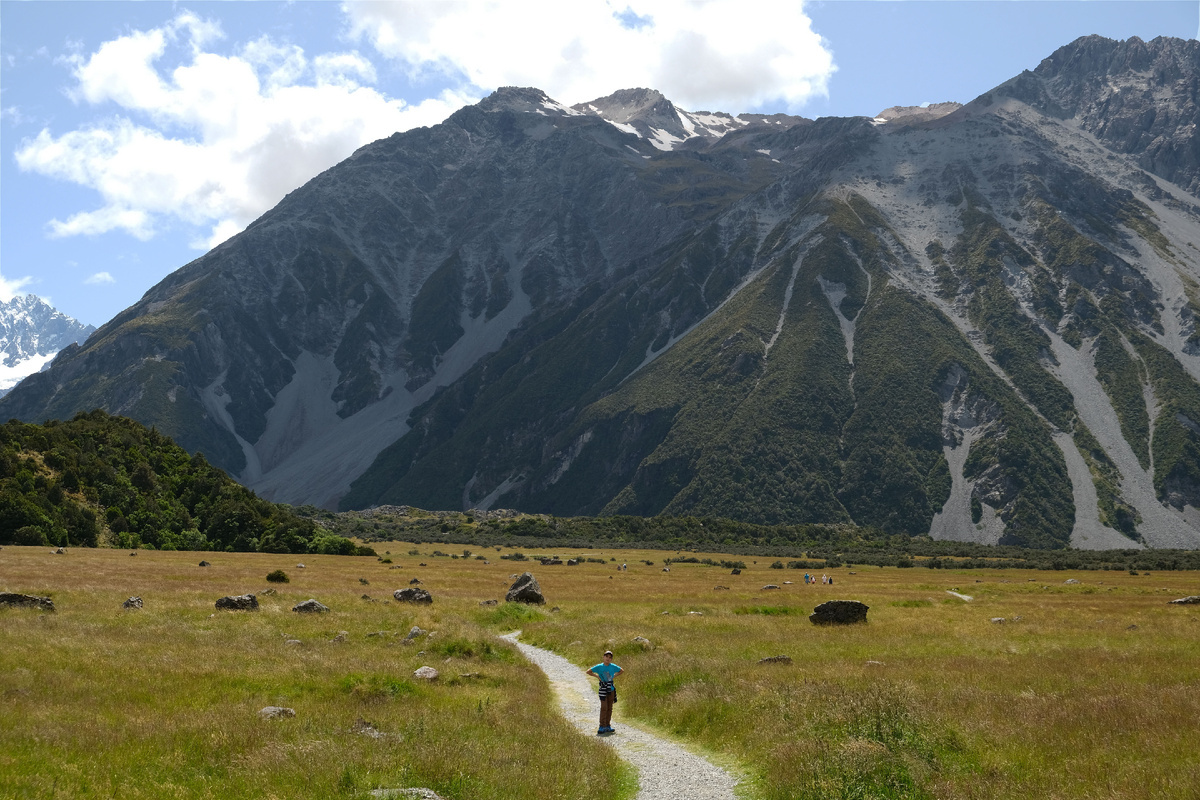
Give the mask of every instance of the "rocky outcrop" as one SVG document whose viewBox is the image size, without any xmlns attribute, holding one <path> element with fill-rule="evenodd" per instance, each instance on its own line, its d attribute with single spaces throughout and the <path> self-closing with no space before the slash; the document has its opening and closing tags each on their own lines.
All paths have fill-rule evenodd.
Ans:
<svg viewBox="0 0 1200 800">
<path fill-rule="evenodd" d="M 818 605 L 809 617 L 811 623 L 819 625 L 844 625 L 862 623 L 866 623 L 869 606 L 857 601 L 833 600 Z"/>
<path fill-rule="evenodd" d="M 246 594 L 238 596 L 226 596 L 221 598 L 216 601 L 215 605 L 218 610 L 243 611 L 256 611 L 260 608 L 257 598 L 254 594 Z"/>
<path fill-rule="evenodd" d="M 420 604 L 432 604 L 433 600 L 432 595 L 427 590 L 417 587 L 413 587 L 397 590 L 392 594 L 397 602 Z"/>
<path fill-rule="evenodd" d="M 310 599 L 293 606 L 292 611 L 299 613 L 327 613 L 331 609 L 314 599 Z"/>
<path fill-rule="evenodd" d="M 1195 596 L 1189 596 L 1169 601 L 1170 604 L 1185 605 L 1193 605 L 1200 604 L 1200 595 Z"/>
<path fill-rule="evenodd" d="M 44 611 L 55 611 L 55 607 L 51 598 L 42 596 L 27 595 L 15 593 L 0 592 L 0 606 L 4 606 L 30 608 L 34 608 Z"/>
<path fill-rule="evenodd" d="M 546 602 L 536 578 L 528 571 L 519 576 L 506 593 L 506 601 L 540 605 Z"/>
</svg>

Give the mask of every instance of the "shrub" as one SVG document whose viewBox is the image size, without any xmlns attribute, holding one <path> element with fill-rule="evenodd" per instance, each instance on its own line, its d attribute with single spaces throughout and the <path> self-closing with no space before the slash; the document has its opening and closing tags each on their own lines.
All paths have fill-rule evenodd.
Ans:
<svg viewBox="0 0 1200 800">
<path fill-rule="evenodd" d="M 275 583 L 286 583 L 290 582 L 290 579 L 282 569 L 277 569 L 267 574 L 266 579 L 268 582 Z"/>
</svg>

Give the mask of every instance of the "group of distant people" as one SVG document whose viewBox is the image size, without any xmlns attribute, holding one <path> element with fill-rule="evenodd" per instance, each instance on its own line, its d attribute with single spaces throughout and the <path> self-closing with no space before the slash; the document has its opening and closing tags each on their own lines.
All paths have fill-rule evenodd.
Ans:
<svg viewBox="0 0 1200 800">
<path fill-rule="evenodd" d="M 824 573 L 819 579 L 815 575 L 811 575 L 806 572 L 804 576 L 804 580 L 805 584 L 816 584 L 819 580 L 820 584 L 833 585 L 833 578 Z"/>
</svg>

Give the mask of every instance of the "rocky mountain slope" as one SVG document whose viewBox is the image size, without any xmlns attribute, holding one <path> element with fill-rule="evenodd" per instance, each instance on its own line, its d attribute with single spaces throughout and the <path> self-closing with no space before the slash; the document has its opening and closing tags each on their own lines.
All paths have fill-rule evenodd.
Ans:
<svg viewBox="0 0 1200 800">
<path fill-rule="evenodd" d="M 26 376 L 37 372 L 49 364 L 60 350 L 72 343 L 82 344 L 96 327 L 85 325 L 55 309 L 34 294 L 14 298 L 6 302 L 0 301 L 0 396 L 4 395 Z"/>
<path fill-rule="evenodd" d="M 656 92 L 636 88 L 569 109 L 532 89 L 504 89 L 436 126 L 377 141 L 296 191 L 242 234 L 167 278 L 136 305 L 0 402 L 0 413 L 29 419 L 98 405 L 153 423 L 272 499 L 356 508 L 386 502 L 445 508 L 505 506 L 548 513 L 706 514 L 763 522 L 852 521 L 900 533 L 1047 547 L 1200 547 L 1200 213 L 1197 138 L 1200 44 L 1172 39 L 1113 41 L 1088 36 L 967 105 L 888 110 L 875 118 L 752 117 L 681 111 Z"/>
</svg>

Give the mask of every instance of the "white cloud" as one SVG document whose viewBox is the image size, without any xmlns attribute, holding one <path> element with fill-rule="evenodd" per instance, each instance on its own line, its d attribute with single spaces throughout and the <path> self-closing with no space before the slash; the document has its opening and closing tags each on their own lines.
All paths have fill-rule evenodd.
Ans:
<svg viewBox="0 0 1200 800">
<path fill-rule="evenodd" d="M 0 302 L 7 302 L 13 299 L 13 297 L 23 294 L 22 290 L 24 286 L 32 283 L 32 278 L 28 276 L 15 279 L 9 279 L 0 274 Z"/>
<path fill-rule="evenodd" d="M 219 26 L 185 11 L 164 27 L 130 33 L 105 43 L 90 55 L 76 54 L 68 59 L 76 82 L 69 92 L 76 102 L 116 109 L 112 117 L 57 135 L 46 129 L 22 142 L 15 154 L 19 168 L 96 190 L 102 205 L 48 222 L 49 233 L 59 237 L 121 230 L 142 240 L 153 237 L 164 221 L 179 220 L 208 232 L 192 242 L 208 248 L 232 236 L 305 181 L 350 155 L 358 147 L 394 132 L 438 122 L 477 96 L 452 89 L 414 105 L 388 97 L 370 86 L 377 79 L 373 64 L 357 52 L 325 53 L 309 59 L 300 47 L 262 37 L 224 55 L 205 50 L 222 36 Z"/>
<path fill-rule="evenodd" d="M 782 3 L 769 0 L 636 0 L 632 2 L 597 0 L 524 0 L 520 3 L 479 0 L 472 2 L 379 2 L 348 0 L 343 4 L 355 35 L 366 37 L 379 51 L 405 63 L 414 75 L 436 72 L 488 91 L 503 85 L 536 86 L 562 102 L 585 102 L 623 88 L 650 87 L 688 109 L 742 111 L 780 103 L 795 111 L 811 98 L 826 95 L 828 81 L 834 70 L 831 51 L 812 27 L 800 1 Z"/>
<path fill-rule="evenodd" d="M 102 271 L 94 274 L 84 280 L 84 283 L 90 285 L 111 284 L 116 282 L 114 278 L 108 271 Z"/>
</svg>

